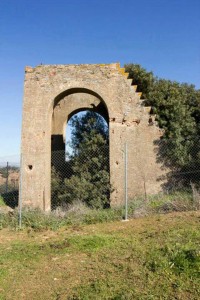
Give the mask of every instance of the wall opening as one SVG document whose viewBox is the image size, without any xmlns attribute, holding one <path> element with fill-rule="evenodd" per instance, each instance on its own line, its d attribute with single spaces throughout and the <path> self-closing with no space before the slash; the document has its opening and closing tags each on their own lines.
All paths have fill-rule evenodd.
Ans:
<svg viewBox="0 0 200 300">
<path fill-rule="evenodd" d="M 59 206 L 66 208 L 66 209 L 75 203 L 83 204 L 91 208 L 106 208 L 110 206 L 110 195 L 111 191 L 110 178 L 109 151 L 109 139 L 108 116 L 107 110 L 102 102 L 97 105 L 91 105 L 88 107 L 77 108 L 72 111 L 68 110 L 66 119 L 62 127 L 62 132 L 58 135 L 52 134 L 51 187 L 51 208 L 54 209 Z M 60 104 L 62 116 L 65 105 Z M 58 119 L 59 114 L 57 112 L 54 117 Z"/>
</svg>

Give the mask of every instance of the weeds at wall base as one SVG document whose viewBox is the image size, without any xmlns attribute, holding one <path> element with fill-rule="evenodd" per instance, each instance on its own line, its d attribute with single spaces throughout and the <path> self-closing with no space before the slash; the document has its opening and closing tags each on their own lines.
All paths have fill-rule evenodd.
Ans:
<svg viewBox="0 0 200 300">
<path fill-rule="evenodd" d="M 30 228 L 36 231 L 44 230 L 48 229 L 52 230 L 56 230 L 61 227 L 67 226 L 102 223 L 114 221 L 119 221 L 123 219 L 125 214 L 125 209 L 123 205 L 115 208 L 99 209 L 92 209 L 88 207 L 83 203 L 77 201 L 65 207 L 59 207 L 49 213 L 45 213 L 39 210 L 34 210 L 28 209 L 22 211 L 22 229 Z M 192 193 L 183 192 L 177 192 L 172 195 L 162 195 L 150 196 L 145 203 L 143 197 L 139 197 L 130 201 L 129 200 L 128 215 L 128 219 L 143 217 L 156 214 L 162 214 L 177 211 L 190 211 L 199 209 L 198 195 L 196 191 L 195 199 Z M 19 214 L 18 209 L 16 209 L 7 213 L 0 213 L 0 229 L 7 228 L 19 230 Z"/>
</svg>

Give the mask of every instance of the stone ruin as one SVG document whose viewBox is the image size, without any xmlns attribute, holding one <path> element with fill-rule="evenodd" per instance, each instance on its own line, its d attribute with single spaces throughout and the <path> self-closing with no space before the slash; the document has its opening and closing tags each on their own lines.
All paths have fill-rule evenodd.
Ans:
<svg viewBox="0 0 200 300">
<path fill-rule="evenodd" d="M 156 124 L 154 115 L 150 115 L 151 108 L 144 106 L 144 100 L 141 100 L 141 93 L 137 91 L 137 86 L 132 85 L 132 79 L 128 79 L 128 75 L 118 62 L 110 64 L 55 65 L 40 65 L 34 68 L 30 67 L 25 68 L 24 100 L 23 105 L 22 143 L 21 194 L 22 205 L 49 211 L 51 207 L 51 152 L 55 150 L 65 150 L 65 129 L 66 123 L 75 113 L 85 110 L 92 110 L 102 115 L 109 124 L 109 148 L 110 170 L 110 180 L 114 191 L 111 195 L 111 206 L 120 205 L 124 200 L 124 144 L 128 144 L 128 194 L 129 198 L 137 195 L 158 193 L 161 189 L 161 183 L 159 179 L 162 175 L 163 171 L 157 157 L 155 141 L 159 140 L 162 132 Z"/>
</svg>

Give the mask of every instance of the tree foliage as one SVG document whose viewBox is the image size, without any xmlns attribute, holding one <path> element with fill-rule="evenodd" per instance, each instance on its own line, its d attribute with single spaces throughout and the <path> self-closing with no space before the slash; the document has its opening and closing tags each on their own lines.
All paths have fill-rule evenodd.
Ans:
<svg viewBox="0 0 200 300">
<path fill-rule="evenodd" d="M 72 172 L 70 177 L 64 179 L 64 182 L 61 181 L 61 177 L 56 173 L 52 172 L 53 177 L 52 181 L 54 193 L 58 202 L 57 204 L 70 203 L 78 200 L 83 202 L 93 208 L 100 208 L 109 206 L 109 198 L 111 190 L 109 171 L 109 150 L 108 127 L 102 117 L 94 112 L 89 111 L 81 116 L 77 116 L 72 117 L 69 124 L 72 129 L 72 137 L 71 142 L 72 154 L 69 156 L 71 168 Z M 59 194 L 55 194 L 59 189 Z"/>
<path fill-rule="evenodd" d="M 129 78 L 132 78 L 133 80 L 133 84 L 136 85 L 137 85 L 137 90 L 142 92 L 142 98 L 144 99 L 148 99 L 149 97 L 149 93 L 151 90 L 153 86 L 155 81 L 155 78 L 152 71 L 148 72 L 146 70 L 138 64 L 125 64 L 125 69 L 129 74 Z"/>
<path fill-rule="evenodd" d="M 164 134 L 162 138 L 161 150 L 165 149 L 165 157 L 167 161 L 172 163 L 178 167 L 186 167 L 189 163 L 190 167 L 195 161 L 199 163 L 200 149 L 199 139 L 200 135 L 200 90 L 196 90 L 194 85 L 172 81 L 155 77 L 152 72 L 148 72 L 138 64 L 127 64 L 125 66 L 126 72 L 129 72 L 129 76 L 133 79 L 133 84 L 138 85 L 138 91 L 142 92 L 145 99 L 145 105 L 152 106 L 152 111 L 156 116 L 159 126 L 164 129 Z"/>
<path fill-rule="evenodd" d="M 95 149 L 98 147 L 105 146 L 103 145 L 108 145 L 109 140 L 108 133 L 108 126 L 102 116 L 92 111 L 87 111 L 86 113 L 80 116 L 77 115 L 73 116 L 69 122 L 69 127 L 70 125 L 72 130 L 71 133 L 72 136 L 71 141 L 71 146 L 73 150 L 74 154 L 77 150 L 80 150 L 84 148 L 91 149 L 89 148 Z"/>
</svg>

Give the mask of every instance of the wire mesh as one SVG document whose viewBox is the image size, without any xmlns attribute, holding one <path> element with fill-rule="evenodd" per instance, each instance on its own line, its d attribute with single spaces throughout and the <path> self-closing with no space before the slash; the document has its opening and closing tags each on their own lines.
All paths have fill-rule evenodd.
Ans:
<svg viewBox="0 0 200 300">
<path fill-rule="evenodd" d="M 141 157 L 137 165 L 139 170 L 138 174 L 138 183 L 141 187 L 140 192 L 135 195 L 135 196 L 131 194 L 131 189 L 132 183 L 130 177 L 128 183 L 129 205 L 134 203 L 144 207 L 144 203 L 153 208 L 158 208 L 164 212 L 169 210 L 173 210 L 177 211 L 181 210 L 200 209 L 200 144 L 199 140 L 189 141 L 187 140 L 179 141 L 171 139 L 167 140 L 161 140 L 154 142 L 154 154 Z M 129 164 L 128 165 L 128 174 L 132 172 L 131 168 L 135 170 L 136 166 L 132 165 L 128 157 Z M 154 160 L 159 167 L 158 173 L 156 173 L 152 165 L 153 165 Z"/>
<path fill-rule="evenodd" d="M 158 161 L 163 164 L 161 166 L 169 169 L 166 173 L 166 182 L 162 189 L 168 193 L 172 191 L 191 190 L 195 185 L 198 189 L 200 185 L 200 144 L 199 140 L 193 142 L 186 140 L 177 143 L 177 141 L 173 140 L 163 141 L 162 140 L 157 143 L 158 152 L 157 153 Z"/>
<path fill-rule="evenodd" d="M 58 151 L 52 152 L 52 157 L 51 200 L 52 210 L 58 206 L 64 206 L 69 204 L 73 201 L 80 201 L 85 203 L 89 206 L 95 208 L 107 207 L 109 205 L 111 188 L 110 182 L 109 163 L 109 149 L 108 145 L 98 147 L 92 144 L 90 148 L 82 148 L 78 149 L 71 154 L 64 151 Z"/>
<path fill-rule="evenodd" d="M 0 210 L 3 210 L 3 207 L 7 207 L 14 208 L 18 206 L 19 190 L 20 169 L 20 165 L 19 162 L 14 163 L 16 162 L 10 161 L 12 162 L 6 162 L 4 161 L 0 163 L 0 205 L 1 209 Z"/>
<path fill-rule="evenodd" d="M 127 149 L 128 153 L 127 160 L 127 183 L 124 168 L 117 168 L 121 174 L 114 174 L 123 181 L 122 185 L 127 186 L 128 204 L 145 203 L 149 203 L 156 206 L 158 202 L 163 204 L 164 210 L 167 210 L 173 201 L 174 209 L 178 210 L 181 206 L 181 210 L 194 209 L 200 209 L 200 146 L 198 141 L 192 144 L 185 141 L 178 143 L 173 140 L 163 141 L 162 140 L 153 144 L 154 154 L 152 151 L 143 156 L 139 153 L 134 154 L 138 156 L 134 160 L 131 146 L 127 142 Z M 54 209 L 60 206 L 66 206 L 75 201 L 80 201 L 93 208 L 102 208 L 109 207 L 111 197 L 114 188 L 110 183 L 110 168 L 114 167 L 110 165 L 109 150 L 109 145 L 98 147 L 95 143 L 86 148 L 80 148 L 70 153 L 64 151 L 53 151 L 51 157 L 51 208 Z M 18 207 L 19 190 L 20 164 L 13 161 L 0 161 L 0 213 L 3 205 L 13 208 Z M 156 174 L 152 169 L 152 161 L 160 167 L 156 168 L 164 171 Z M 125 203 L 125 193 L 121 203 Z M 137 173 L 137 177 L 135 181 L 133 174 Z M 153 188 L 156 184 L 156 189 Z"/>
</svg>

